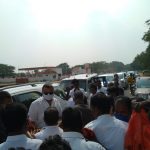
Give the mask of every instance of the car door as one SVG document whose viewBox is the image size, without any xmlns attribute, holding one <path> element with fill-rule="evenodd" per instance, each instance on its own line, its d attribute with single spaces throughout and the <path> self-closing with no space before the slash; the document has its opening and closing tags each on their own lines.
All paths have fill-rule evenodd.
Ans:
<svg viewBox="0 0 150 150">
<path fill-rule="evenodd" d="M 28 92 L 14 95 L 12 97 L 15 103 L 16 102 L 17 102 L 25 104 L 27 108 L 29 108 L 31 103 L 40 97 L 41 97 L 42 93 L 41 93 L 37 91 L 30 91 L 32 92 Z"/>
</svg>

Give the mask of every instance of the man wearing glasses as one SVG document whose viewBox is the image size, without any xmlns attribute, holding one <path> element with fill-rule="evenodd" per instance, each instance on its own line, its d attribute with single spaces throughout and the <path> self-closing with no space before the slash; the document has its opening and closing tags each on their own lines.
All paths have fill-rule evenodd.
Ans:
<svg viewBox="0 0 150 150">
<path fill-rule="evenodd" d="M 42 97 L 38 98 L 38 99 L 31 103 L 28 114 L 30 119 L 31 119 L 31 121 L 35 122 L 36 126 L 39 128 L 41 128 L 45 126 L 45 123 L 43 117 L 44 119 L 44 111 L 49 107 L 56 107 L 57 111 L 58 109 L 59 115 L 60 116 L 61 116 L 62 110 L 60 103 L 55 97 L 54 99 L 54 89 L 52 85 L 48 83 L 47 83 L 43 85 L 42 90 Z"/>
</svg>

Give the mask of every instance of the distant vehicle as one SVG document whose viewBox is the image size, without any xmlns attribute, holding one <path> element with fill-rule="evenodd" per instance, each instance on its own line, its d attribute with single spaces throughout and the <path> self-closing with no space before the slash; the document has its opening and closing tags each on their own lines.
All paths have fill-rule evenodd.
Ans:
<svg viewBox="0 0 150 150">
<path fill-rule="evenodd" d="M 85 90 L 86 93 L 88 93 L 89 89 L 89 84 L 93 82 L 94 82 L 94 80 L 97 76 L 97 74 L 81 74 L 77 75 L 71 76 L 68 78 L 63 79 L 60 83 L 60 88 L 63 88 L 61 89 L 66 90 L 66 88 L 71 86 L 71 83 L 73 79 L 77 79 L 79 82 L 79 87 Z"/>
<path fill-rule="evenodd" d="M 12 86 L 8 86 L 6 87 L 0 88 L 0 91 L 6 91 L 10 93 L 12 97 L 13 101 L 13 102 L 17 102 L 25 104 L 27 107 L 28 108 L 29 108 L 31 103 L 37 99 L 42 96 L 42 88 L 44 84 L 44 82 L 39 82 L 41 83 L 32 83 L 16 85 Z M 62 98 L 64 96 L 59 96 L 62 94 L 60 94 L 61 92 L 58 94 L 57 88 L 54 92 L 55 93 L 54 96 L 56 98 L 60 101 L 62 108 L 65 108 L 67 106 L 67 102 Z M 55 92 L 57 92 L 57 96 L 56 94 Z M 55 87 L 54 88 L 55 90 Z"/>
<path fill-rule="evenodd" d="M 119 83 L 122 88 L 127 89 L 128 87 L 127 75 L 126 72 L 120 72 L 118 73 L 117 73 L 119 77 Z"/>
<path fill-rule="evenodd" d="M 138 77 L 136 80 L 136 86 L 135 95 L 136 97 L 140 97 L 146 99 L 150 99 L 150 76 L 148 77 Z"/>
<path fill-rule="evenodd" d="M 101 80 L 102 84 L 102 86 L 107 87 L 110 82 L 114 82 L 114 74 L 110 73 L 108 74 L 106 74 L 98 75 L 98 79 Z"/>
</svg>

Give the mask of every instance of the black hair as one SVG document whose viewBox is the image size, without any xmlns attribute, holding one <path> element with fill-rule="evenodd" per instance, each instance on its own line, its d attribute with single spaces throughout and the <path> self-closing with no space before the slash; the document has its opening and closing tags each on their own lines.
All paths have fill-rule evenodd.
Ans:
<svg viewBox="0 0 150 150">
<path fill-rule="evenodd" d="M 124 90 L 123 89 L 119 87 L 112 86 L 108 88 L 107 91 L 109 95 L 114 94 L 116 95 L 114 96 L 124 95 Z"/>
<path fill-rule="evenodd" d="M 83 92 L 82 92 L 78 90 L 74 92 L 74 98 L 77 99 L 82 99 L 83 101 L 84 97 Z"/>
<path fill-rule="evenodd" d="M 131 115 L 132 110 L 132 106 L 131 99 L 129 97 L 125 96 L 119 96 L 117 97 L 116 97 L 115 101 L 115 105 L 119 103 L 123 104 Z"/>
<path fill-rule="evenodd" d="M 73 84 L 79 84 L 79 81 L 76 79 L 74 79 L 70 82 Z"/>
<path fill-rule="evenodd" d="M 48 83 L 45 83 L 42 88 L 42 90 L 45 88 L 53 88 L 52 84 Z"/>
<path fill-rule="evenodd" d="M 44 120 L 47 126 L 48 124 L 48 126 L 57 125 L 58 123 L 59 117 L 59 113 L 57 109 L 54 107 L 49 107 L 45 110 L 44 115 Z"/>
<path fill-rule="evenodd" d="M 82 116 L 80 111 L 74 108 L 69 107 L 65 109 L 62 114 L 62 125 L 64 130 L 67 129 L 69 129 L 71 131 L 81 131 L 81 130 L 83 126 Z"/>
<path fill-rule="evenodd" d="M 17 103 L 13 103 L 7 106 L 6 107 L 4 113 L 4 124 L 9 135 L 9 133 L 10 133 L 19 132 L 17 131 L 22 131 L 26 125 L 27 121 L 27 109 L 25 105 Z"/>
<path fill-rule="evenodd" d="M 112 103 L 110 98 L 102 94 L 98 93 L 97 94 L 91 97 L 91 107 L 97 108 L 100 112 L 100 114 L 109 114 L 110 112 L 111 106 L 112 108 Z"/>
<path fill-rule="evenodd" d="M 71 150 L 71 148 L 68 142 L 60 137 L 59 135 L 54 135 L 56 136 L 51 136 L 47 139 L 44 141 L 43 142 L 39 148 L 39 150 Z"/>
<path fill-rule="evenodd" d="M 89 86 L 90 90 L 91 88 L 97 91 L 97 87 L 96 83 L 91 83 Z"/>
<path fill-rule="evenodd" d="M 11 99 L 11 95 L 6 91 L 0 91 L 0 104 L 6 103 L 5 102 L 6 99 Z"/>
</svg>

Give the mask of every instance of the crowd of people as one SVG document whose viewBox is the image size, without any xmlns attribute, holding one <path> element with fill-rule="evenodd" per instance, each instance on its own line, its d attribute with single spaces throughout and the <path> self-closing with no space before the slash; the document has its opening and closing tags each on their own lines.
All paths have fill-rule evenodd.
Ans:
<svg viewBox="0 0 150 150">
<path fill-rule="evenodd" d="M 23 104 L 17 103 L 13 103 L 11 96 L 8 92 L 2 91 L 0 93 L 0 150 L 150 150 L 150 101 L 141 99 L 143 98 L 134 99 L 124 96 L 124 90 L 119 86 L 118 77 L 116 74 L 114 77 L 114 83 L 110 83 L 107 88 L 102 87 L 101 82 L 97 80 L 96 82 L 89 85 L 89 90 L 90 94 L 87 96 L 82 88 L 80 88 L 78 80 L 74 79 L 71 86 L 67 92 L 67 100 L 68 106 L 64 109 L 62 109 L 60 102 L 54 98 L 54 89 L 52 85 L 48 83 L 44 84 L 42 90 L 42 97 L 31 103 L 29 110 Z"/>
</svg>

